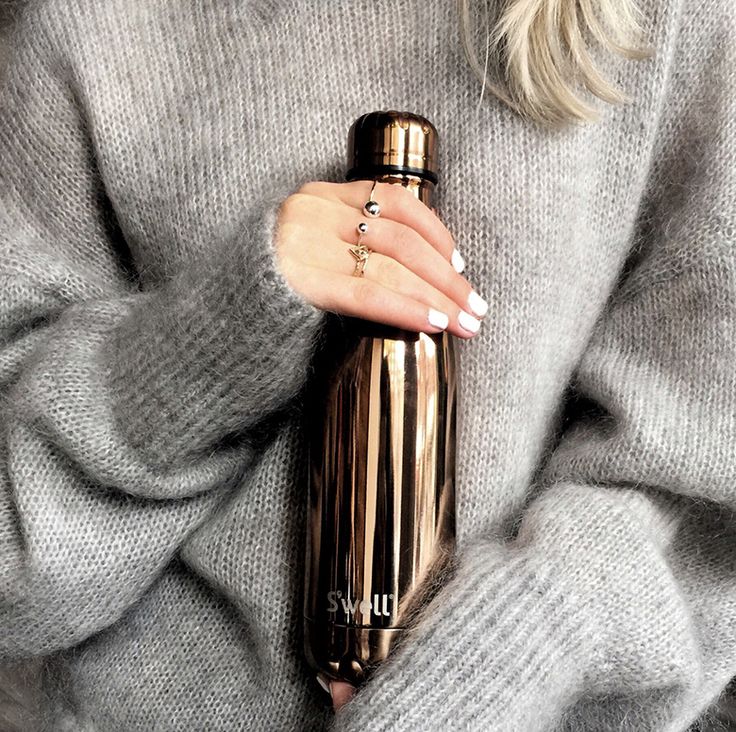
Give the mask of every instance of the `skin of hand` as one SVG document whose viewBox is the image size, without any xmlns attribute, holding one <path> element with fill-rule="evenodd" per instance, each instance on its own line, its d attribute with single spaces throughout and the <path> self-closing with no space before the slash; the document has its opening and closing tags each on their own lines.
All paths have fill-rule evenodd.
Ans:
<svg viewBox="0 0 736 732">
<path fill-rule="evenodd" d="M 341 681 L 331 681 L 330 685 L 334 711 L 336 711 L 351 699 L 354 694 L 356 689 L 349 683 Z"/>
<path fill-rule="evenodd" d="M 372 179 L 340 183 L 310 180 L 286 198 L 279 207 L 275 241 L 278 267 L 288 284 L 313 306 L 336 313 L 377 322 L 409 330 L 436 333 L 443 330 L 462 338 L 471 338 L 478 330 L 489 306 L 461 274 L 464 263 L 451 234 L 434 211 L 403 186 L 382 181 L 376 184 L 372 198 L 380 204 L 380 215 L 373 219 L 362 210 L 373 185 Z M 360 242 L 373 251 L 365 262 L 363 276 L 353 276 L 355 260 L 348 250 L 358 242 L 358 222 L 365 222 L 368 228 Z"/>
</svg>

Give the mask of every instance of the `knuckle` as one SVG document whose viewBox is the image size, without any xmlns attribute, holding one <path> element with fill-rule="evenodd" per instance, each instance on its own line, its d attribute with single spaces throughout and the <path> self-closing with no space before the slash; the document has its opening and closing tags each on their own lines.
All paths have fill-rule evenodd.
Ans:
<svg viewBox="0 0 736 732">
<path fill-rule="evenodd" d="M 426 253 L 422 247 L 413 242 L 406 242 L 398 245 L 401 247 L 401 260 L 406 268 L 422 277 L 426 271 Z"/>
<path fill-rule="evenodd" d="M 415 231 L 408 226 L 402 225 L 398 229 L 394 242 L 395 248 L 403 254 L 412 257 L 417 256 L 417 236 Z"/>
<path fill-rule="evenodd" d="M 319 194 L 324 184 L 320 181 L 308 181 L 299 186 L 298 192 L 303 194 L 310 195 L 319 195 Z"/>
<path fill-rule="evenodd" d="M 388 189 L 388 195 L 393 197 L 396 202 L 400 204 L 405 204 L 411 201 L 416 200 L 416 196 L 405 186 L 400 185 L 397 183 L 387 183 Z"/>
<path fill-rule="evenodd" d="M 442 290 L 451 306 L 459 312 L 461 308 L 461 304 L 467 302 L 466 289 L 464 286 L 457 286 L 453 279 Z M 466 306 L 464 309 L 466 309 L 470 312 L 470 308 Z"/>
<path fill-rule="evenodd" d="M 353 286 L 353 298 L 356 304 L 362 307 L 371 306 L 375 304 L 376 298 L 376 289 L 373 283 L 362 278 L 356 278 L 357 280 Z"/>
<path fill-rule="evenodd" d="M 281 207 L 282 214 L 286 219 L 297 217 L 303 212 L 310 201 L 311 197 L 310 195 L 303 192 L 300 190 L 289 195 L 284 201 Z"/>
<path fill-rule="evenodd" d="M 371 274 L 373 278 L 385 286 L 395 289 L 401 284 L 395 261 L 391 258 L 385 256 L 376 258 L 374 254 L 372 265 Z"/>
<path fill-rule="evenodd" d="M 405 196 L 408 191 L 404 186 L 394 183 L 383 182 L 379 184 L 381 193 L 384 199 L 399 203 L 405 199 Z"/>
<path fill-rule="evenodd" d="M 443 305 L 445 308 L 444 312 L 448 313 L 455 321 L 459 315 L 463 310 L 454 299 L 443 295 Z"/>
<path fill-rule="evenodd" d="M 290 219 L 286 217 L 277 227 L 275 239 L 275 246 L 278 251 L 285 252 L 296 242 L 300 241 L 301 228 Z"/>
</svg>

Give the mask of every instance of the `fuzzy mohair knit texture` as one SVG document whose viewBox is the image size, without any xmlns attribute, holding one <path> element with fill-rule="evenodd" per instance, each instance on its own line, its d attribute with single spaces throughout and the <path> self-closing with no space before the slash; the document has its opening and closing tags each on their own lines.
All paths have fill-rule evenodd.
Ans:
<svg viewBox="0 0 736 732">
<path fill-rule="evenodd" d="M 736 29 L 734 0 L 643 0 L 652 58 L 637 63 L 600 57 L 607 73 L 632 97 L 629 104 L 604 108 L 598 124 L 544 130 L 485 97 L 461 54 L 454 3 L 439 0 L 343 1 L 39 0 L 25 7 L 15 33 L 15 49 L 0 101 L 0 663 L 39 662 L 43 671 L 38 728 L 75 731 L 278 730 L 681 731 L 708 723 L 736 669 Z M 468 263 L 464 274 L 491 305 L 478 336 L 457 342 L 461 370 L 458 419 L 457 550 L 451 571 L 390 656 L 344 708 L 333 715 L 302 656 L 302 592 L 306 517 L 305 398 L 330 314 L 304 301 L 280 274 L 273 244 L 279 203 L 307 180 L 344 181 L 346 131 L 357 116 L 376 109 L 406 110 L 426 115 L 440 132 L 440 181 L 433 202 Z"/>
</svg>

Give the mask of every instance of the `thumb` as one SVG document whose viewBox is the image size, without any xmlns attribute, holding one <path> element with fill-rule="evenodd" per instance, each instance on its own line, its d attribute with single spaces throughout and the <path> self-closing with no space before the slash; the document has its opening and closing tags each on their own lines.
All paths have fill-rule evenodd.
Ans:
<svg viewBox="0 0 736 732">
<path fill-rule="evenodd" d="M 330 683 L 333 701 L 333 704 L 335 711 L 348 702 L 353 696 L 356 690 L 354 686 L 346 682 L 333 680 Z"/>
<path fill-rule="evenodd" d="M 317 680 L 324 690 L 329 693 L 332 699 L 334 710 L 336 711 L 351 699 L 356 691 L 355 687 L 347 682 L 329 679 L 324 673 L 320 672 L 317 675 Z"/>
</svg>

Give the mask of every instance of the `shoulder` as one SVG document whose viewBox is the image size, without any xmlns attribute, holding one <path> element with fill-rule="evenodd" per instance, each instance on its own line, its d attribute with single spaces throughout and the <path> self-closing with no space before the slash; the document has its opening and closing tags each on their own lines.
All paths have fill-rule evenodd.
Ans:
<svg viewBox="0 0 736 732">
<path fill-rule="evenodd" d="M 202 3 L 191 0 L 29 0 L 19 19 L 18 42 L 53 49 L 60 65 L 72 71 L 69 75 L 81 86 L 98 85 L 99 90 L 108 84 L 127 83 L 129 75 L 138 84 L 148 78 L 166 78 L 173 68 L 177 75 L 188 69 L 195 76 L 202 63 L 218 53 L 217 49 L 223 46 L 220 56 L 228 57 L 228 51 L 236 38 L 239 45 L 246 44 L 258 35 L 251 32 L 257 24 L 255 3 L 250 0 L 220 0 Z"/>
<path fill-rule="evenodd" d="M 255 26 L 261 16 L 259 10 L 251 0 L 220 0 L 210 3 L 199 3 L 194 0 L 24 0 L 18 3 L 18 25 L 27 28 L 41 28 L 59 40 L 66 39 L 75 42 L 93 41 L 102 35 L 119 34 L 148 35 L 149 40 L 155 40 L 154 34 L 155 30 L 164 30 L 166 36 L 178 33 L 191 33 L 205 27 L 236 22 L 243 30 Z"/>
</svg>

